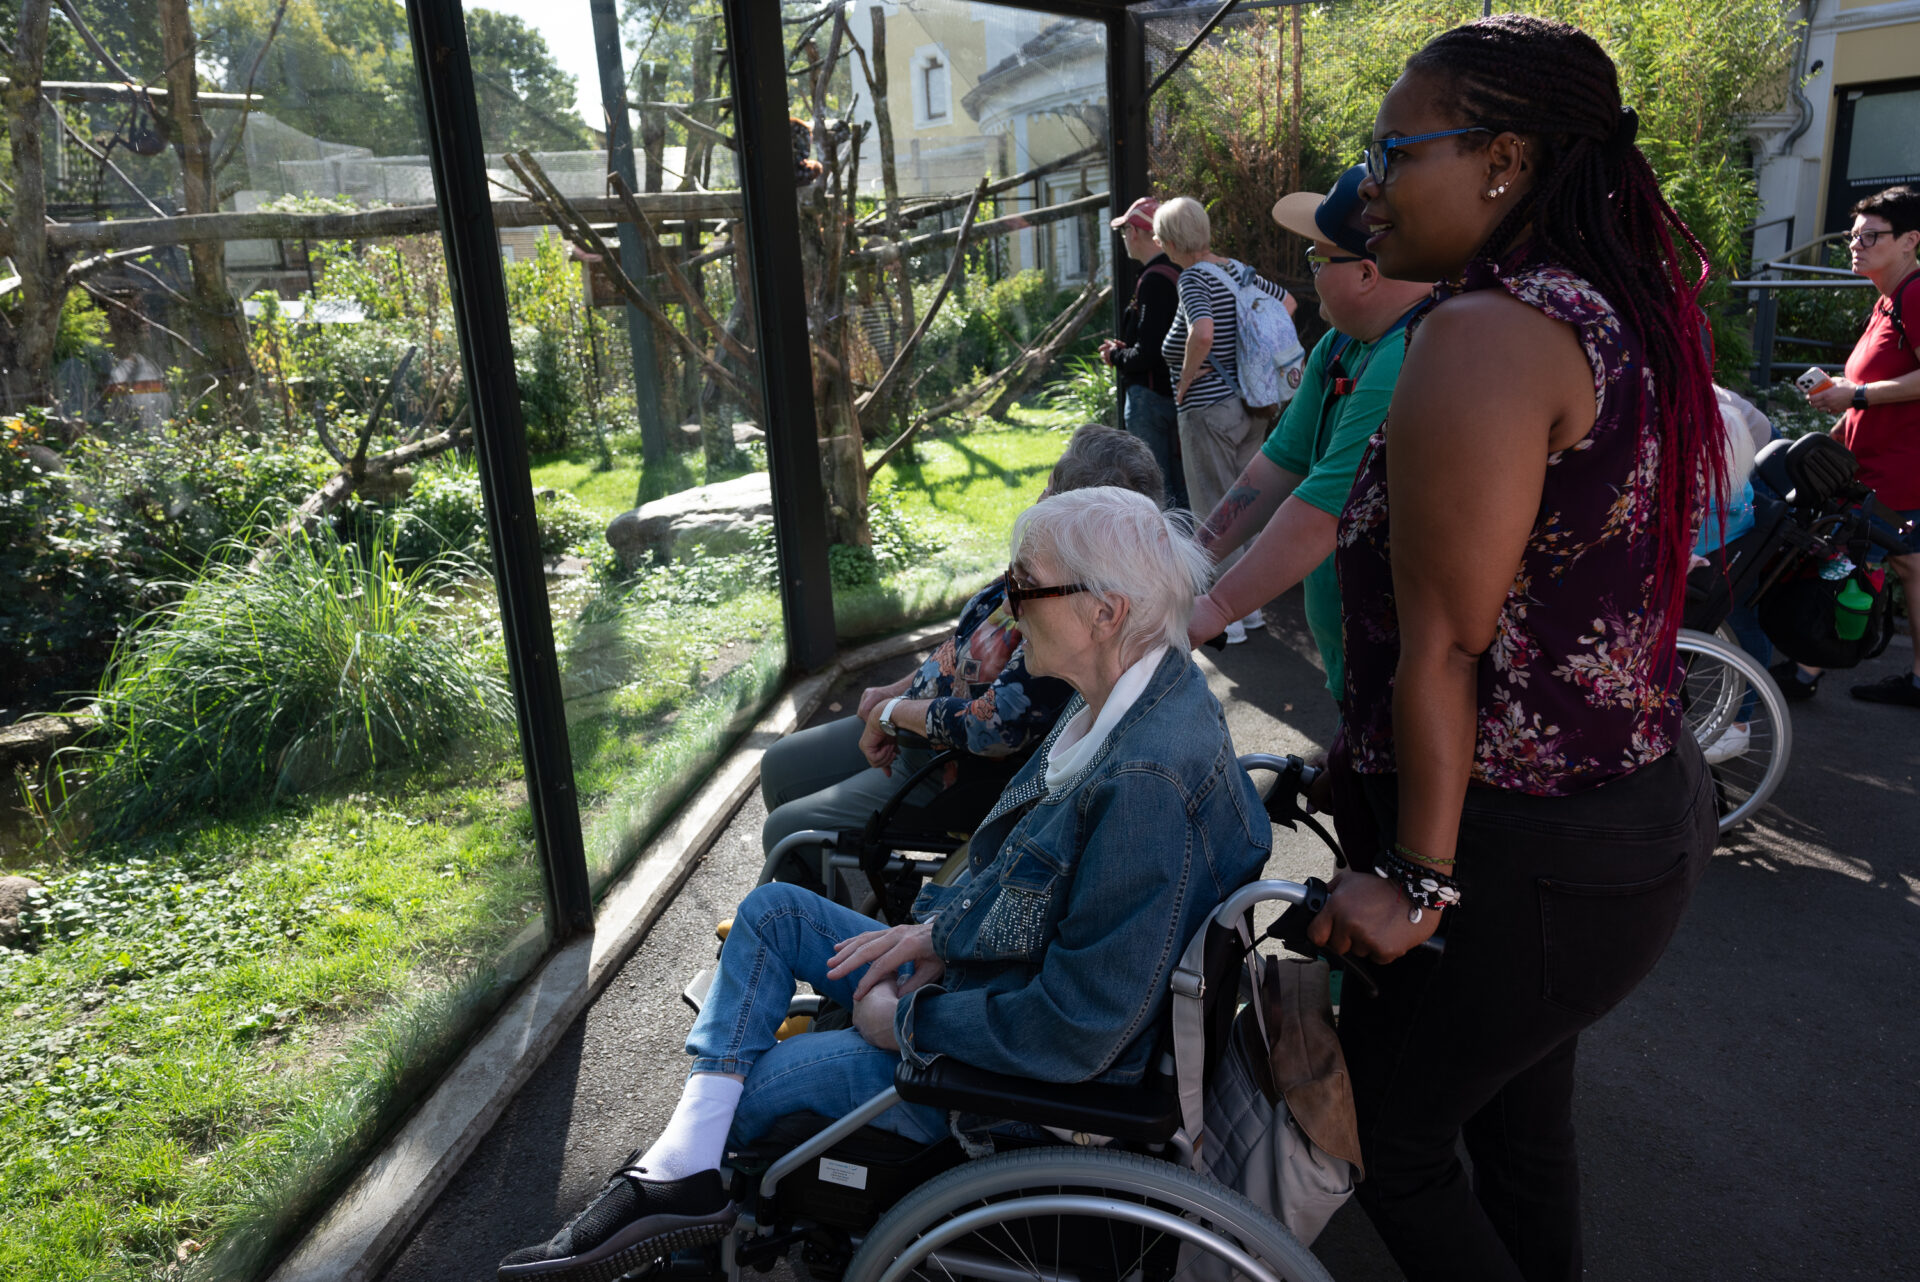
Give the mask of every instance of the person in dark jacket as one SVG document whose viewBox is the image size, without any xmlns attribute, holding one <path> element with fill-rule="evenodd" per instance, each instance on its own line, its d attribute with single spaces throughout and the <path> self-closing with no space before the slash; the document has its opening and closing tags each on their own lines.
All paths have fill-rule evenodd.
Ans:
<svg viewBox="0 0 1920 1282">
<path fill-rule="evenodd" d="M 1147 443 L 1164 476 L 1173 505 L 1186 510 L 1190 502 L 1180 459 L 1172 377 L 1162 353 L 1163 340 L 1173 324 L 1178 305 L 1177 284 L 1180 270 L 1154 241 L 1152 223 L 1160 202 L 1152 197 L 1141 197 L 1109 225 L 1122 233 L 1127 254 L 1144 268 L 1122 320 L 1120 338 L 1104 340 L 1100 349 L 1103 359 L 1120 372 L 1125 430 Z"/>
</svg>

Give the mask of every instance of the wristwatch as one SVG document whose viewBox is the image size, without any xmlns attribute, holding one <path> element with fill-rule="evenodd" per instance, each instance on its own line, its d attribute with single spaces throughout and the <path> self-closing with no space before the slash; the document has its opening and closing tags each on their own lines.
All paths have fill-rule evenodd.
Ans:
<svg viewBox="0 0 1920 1282">
<path fill-rule="evenodd" d="M 1852 399 L 1852 407 L 1857 410 L 1864 410 L 1868 408 L 1867 391 L 1865 385 L 1858 385 L 1853 388 Z"/>
<path fill-rule="evenodd" d="M 895 708 L 907 697 L 902 695 L 891 699 L 883 705 L 878 721 L 878 725 L 882 732 L 890 737 L 896 737 L 900 731 L 892 719 Z"/>
</svg>

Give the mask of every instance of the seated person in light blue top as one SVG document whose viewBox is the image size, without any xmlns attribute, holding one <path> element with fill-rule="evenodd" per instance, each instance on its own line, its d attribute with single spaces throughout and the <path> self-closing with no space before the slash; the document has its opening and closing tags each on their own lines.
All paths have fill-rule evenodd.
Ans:
<svg viewBox="0 0 1920 1282">
<path fill-rule="evenodd" d="M 889 928 L 807 890 L 777 881 L 754 889 L 734 916 L 706 1002 L 687 1040 L 692 1072 L 663 1134 L 611 1178 L 592 1204 L 547 1242 L 513 1253 L 499 1268 L 500 1278 L 599 1278 L 646 1260 L 666 1239 L 717 1238 L 736 1216 L 718 1169 L 728 1146 L 752 1142 L 781 1116 L 802 1111 L 841 1117 L 889 1086 L 902 1058 L 921 1065 L 946 1054 L 990 1071 L 1056 1082 L 1140 1082 L 1160 1049 L 1170 974 L 1186 943 L 1224 899 L 1259 873 L 1271 850 L 1271 830 L 1257 791 L 1238 765 L 1222 712 L 1186 648 L 1187 615 L 1208 574 L 1207 559 L 1177 516 L 1132 490 L 1102 486 L 1049 497 L 1022 515 L 1014 529 L 1006 600 L 1024 635 L 1029 671 L 1061 678 L 1076 691 L 1044 745 L 1014 778 L 972 840 L 968 867 L 955 883 L 923 889 L 911 924 Z M 775 1039 L 799 981 L 852 1010 L 854 1028 Z M 922 1141 L 946 1134 L 945 1111 L 902 1102 L 873 1124 Z"/>
<path fill-rule="evenodd" d="M 1339 591 L 1331 559 L 1338 522 L 1368 439 L 1384 422 L 1405 349 L 1405 323 L 1429 295 L 1430 285 L 1386 279 L 1366 249 L 1358 190 L 1366 169 L 1357 165 L 1341 177 L 1330 194 L 1293 193 L 1275 204 L 1272 215 L 1284 228 L 1311 240 L 1308 258 L 1320 299 L 1320 314 L 1333 328 L 1310 353 L 1300 388 L 1266 442 L 1204 524 L 1199 537 L 1217 563 L 1252 538 L 1252 549 L 1196 603 L 1189 637 L 1197 645 L 1304 580 L 1306 616 L 1328 675 L 1328 687 L 1338 699 L 1344 672 Z"/>
</svg>

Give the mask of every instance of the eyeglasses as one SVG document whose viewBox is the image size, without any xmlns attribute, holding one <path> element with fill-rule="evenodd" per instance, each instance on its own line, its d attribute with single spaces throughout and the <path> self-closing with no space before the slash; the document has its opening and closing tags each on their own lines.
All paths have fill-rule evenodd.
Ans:
<svg viewBox="0 0 1920 1282">
<path fill-rule="evenodd" d="M 1894 231 L 1878 229 L 1867 229 L 1862 231 L 1850 232 L 1845 236 L 1850 246 L 1856 246 L 1863 249 L 1870 249 L 1877 243 L 1880 238 L 1894 235 Z"/>
<path fill-rule="evenodd" d="M 1010 615 L 1016 623 L 1021 619 L 1022 603 L 1030 600 L 1068 596 L 1087 591 L 1086 585 L 1077 583 L 1048 587 L 1027 587 L 1022 585 L 1013 568 L 1009 566 L 1005 576 L 1006 586 L 1006 603 Z"/>
<path fill-rule="evenodd" d="M 1365 261 L 1363 257 L 1350 255 L 1326 255 L 1310 249 L 1304 254 L 1310 274 L 1316 276 L 1328 265 Z"/>
<path fill-rule="evenodd" d="M 1477 132 L 1494 132 L 1490 128 L 1482 126 L 1472 126 L 1409 136 L 1370 140 L 1362 159 L 1369 177 L 1377 184 L 1384 184 L 1393 152 L 1415 143 Z"/>
</svg>

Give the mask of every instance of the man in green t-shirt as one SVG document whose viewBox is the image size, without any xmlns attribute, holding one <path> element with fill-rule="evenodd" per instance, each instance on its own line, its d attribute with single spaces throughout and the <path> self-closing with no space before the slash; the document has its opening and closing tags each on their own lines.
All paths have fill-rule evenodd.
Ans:
<svg viewBox="0 0 1920 1282">
<path fill-rule="evenodd" d="M 1220 633 L 1226 625 L 1304 581 L 1306 615 L 1336 698 L 1341 696 L 1344 671 L 1340 598 L 1332 560 L 1338 522 L 1368 439 L 1385 419 L 1404 353 L 1406 323 L 1430 293 L 1430 285 L 1384 278 L 1366 247 L 1358 189 L 1366 169 L 1358 164 L 1345 173 L 1329 194 L 1293 193 L 1275 204 L 1272 215 L 1281 226 L 1312 241 L 1308 255 L 1320 298 L 1321 316 L 1334 327 L 1315 347 L 1307 361 L 1299 389 L 1262 448 L 1204 522 L 1199 538 L 1216 561 L 1253 538 L 1253 548 L 1196 602 L 1189 637 L 1197 644 Z"/>
</svg>

